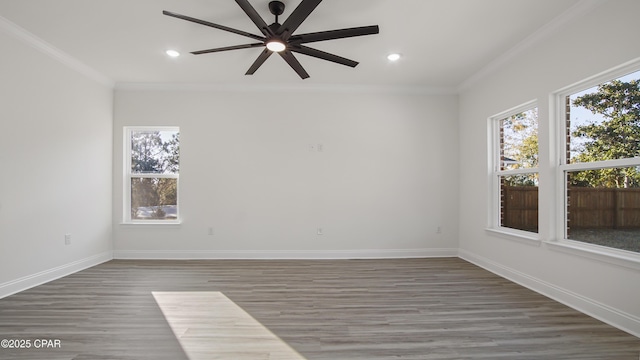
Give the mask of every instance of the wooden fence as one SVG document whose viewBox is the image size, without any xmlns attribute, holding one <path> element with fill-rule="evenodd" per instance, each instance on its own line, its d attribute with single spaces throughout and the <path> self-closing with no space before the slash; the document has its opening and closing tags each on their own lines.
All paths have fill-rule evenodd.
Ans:
<svg viewBox="0 0 640 360">
<path fill-rule="evenodd" d="M 573 187 L 569 189 L 569 228 L 640 228 L 640 188 L 619 189 L 613 188 L 594 188 Z M 502 226 L 529 231 L 536 231 L 538 227 L 538 188 L 531 186 L 502 186 L 502 201 L 501 222 Z"/>
<path fill-rule="evenodd" d="M 528 231 L 538 232 L 538 188 L 533 186 L 510 186 L 502 185 L 501 214 L 501 226 Z"/>
<path fill-rule="evenodd" d="M 569 226 L 572 228 L 640 228 L 640 189 L 636 188 L 611 188 L 611 189 L 571 187 L 569 190 Z"/>
</svg>

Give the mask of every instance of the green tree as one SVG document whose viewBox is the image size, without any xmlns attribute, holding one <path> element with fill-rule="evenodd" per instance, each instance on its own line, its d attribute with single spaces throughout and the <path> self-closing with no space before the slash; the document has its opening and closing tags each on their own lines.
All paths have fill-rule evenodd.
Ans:
<svg viewBox="0 0 640 360">
<path fill-rule="evenodd" d="M 171 135 L 171 139 L 164 141 L 159 131 L 151 132 L 132 132 L 131 139 L 131 164 L 133 173 L 174 173 L 178 172 L 179 156 L 179 133 L 175 133 Z"/>
<path fill-rule="evenodd" d="M 179 133 L 172 133 L 170 139 L 166 139 L 166 134 L 162 134 L 158 131 L 151 132 L 131 132 L 131 165 L 133 174 L 166 174 L 177 173 L 179 169 Z M 177 183 L 175 179 L 169 178 L 145 177 L 133 177 L 131 187 L 131 218 L 139 218 L 140 208 L 146 207 L 154 208 L 153 218 L 164 218 L 166 214 L 161 206 L 177 204 Z"/>
<path fill-rule="evenodd" d="M 576 157 L 577 162 L 589 162 L 636 157 L 640 156 L 640 84 L 638 80 L 625 81 L 615 80 L 604 84 L 599 85 L 596 92 L 583 95 L 573 100 L 573 106 L 582 107 L 602 116 L 604 120 L 600 122 L 593 121 L 586 125 L 579 126 L 572 132 L 572 136 L 583 141 L 581 150 Z M 571 178 L 571 185 L 597 187 L 611 187 L 622 188 L 640 185 L 640 175 L 636 167 L 630 168 L 612 168 L 577 172 Z"/>
<path fill-rule="evenodd" d="M 534 108 L 511 116 L 502 120 L 503 136 L 503 155 L 505 159 L 510 159 L 510 162 L 505 162 L 503 166 L 507 169 L 534 168 L 538 167 L 538 109 Z M 533 186 L 538 184 L 537 173 L 516 175 L 509 176 L 504 179 L 506 184 L 512 186 Z"/>
</svg>

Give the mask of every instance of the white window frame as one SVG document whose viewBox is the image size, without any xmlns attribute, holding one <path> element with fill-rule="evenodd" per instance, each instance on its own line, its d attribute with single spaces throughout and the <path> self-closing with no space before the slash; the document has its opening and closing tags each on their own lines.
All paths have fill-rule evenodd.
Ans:
<svg viewBox="0 0 640 360">
<path fill-rule="evenodd" d="M 174 126 L 124 126 L 124 148 L 123 193 L 123 224 L 167 224 L 172 225 L 181 223 L 180 210 L 180 197 L 179 174 L 140 174 L 132 172 L 131 155 L 131 138 L 132 132 L 157 131 L 175 131 L 179 132 L 181 128 Z M 132 178 L 167 178 L 176 179 L 177 185 L 177 199 L 176 219 L 162 219 L 148 220 L 150 219 L 140 220 L 131 218 L 131 184 Z"/>
<path fill-rule="evenodd" d="M 563 251 L 576 252 L 580 255 L 610 263 L 640 270 L 640 254 L 632 252 L 570 239 L 567 238 L 567 229 L 566 225 L 568 220 L 567 207 L 567 176 L 569 172 L 598 169 L 640 166 L 640 157 L 581 163 L 567 163 L 566 154 L 566 97 L 598 85 L 611 81 L 640 70 L 640 58 L 591 77 L 559 90 L 551 95 L 552 102 L 555 107 L 554 114 L 557 131 L 556 148 L 557 160 L 556 185 L 557 193 L 563 195 L 557 197 L 555 206 L 557 211 L 555 238 L 546 243 Z"/>
<path fill-rule="evenodd" d="M 490 207 L 487 231 L 494 234 L 509 239 L 522 240 L 536 244 L 540 244 L 539 233 L 510 228 L 501 226 L 500 222 L 501 206 L 500 198 L 501 194 L 500 182 L 500 178 L 504 176 L 528 174 L 540 174 L 539 168 L 526 168 L 506 170 L 500 170 L 500 121 L 504 119 L 525 111 L 535 108 L 539 108 L 537 100 L 532 100 L 492 116 L 488 118 L 489 140 L 489 184 L 490 188 L 489 193 L 490 199 L 489 201 Z"/>
</svg>

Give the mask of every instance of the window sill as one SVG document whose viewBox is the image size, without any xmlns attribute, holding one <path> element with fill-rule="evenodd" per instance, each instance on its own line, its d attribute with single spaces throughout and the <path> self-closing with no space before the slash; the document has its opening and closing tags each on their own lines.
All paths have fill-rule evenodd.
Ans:
<svg viewBox="0 0 640 360">
<path fill-rule="evenodd" d="M 633 252 L 621 250 L 595 245 L 583 243 L 578 241 L 564 239 L 562 240 L 544 242 L 549 246 L 550 250 L 551 249 L 607 263 L 635 270 L 640 272 L 640 255 Z"/>
<path fill-rule="evenodd" d="M 120 225 L 128 226 L 133 225 L 133 226 L 142 225 L 159 225 L 163 226 L 170 225 L 181 225 L 182 221 L 180 220 L 169 220 L 165 221 L 161 220 L 154 221 L 150 220 L 151 221 L 137 221 L 121 222 Z"/>
<path fill-rule="evenodd" d="M 525 244 L 533 246 L 540 246 L 542 242 L 540 239 L 538 234 L 529 232 L 512 229 L 504 228 L 486 228 L 484 231 L 490 235 Z"/>
</svg>

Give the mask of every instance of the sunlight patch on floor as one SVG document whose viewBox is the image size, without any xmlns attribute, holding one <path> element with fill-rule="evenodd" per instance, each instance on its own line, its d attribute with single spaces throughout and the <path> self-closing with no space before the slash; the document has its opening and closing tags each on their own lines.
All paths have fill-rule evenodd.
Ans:
<svg viewBox="0 0 640 360">
<path fill-rule="evenodd" d="M 272 360 L 276 359 L 291 360 L 307 360 L 221 292 L 151 292 L 174 333 L 190 360 L 223 360 L 227 359 L 240 360 L 248 359 L 255 360 Z"/>
</svg>

